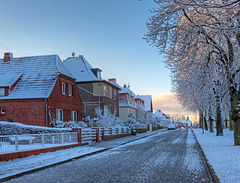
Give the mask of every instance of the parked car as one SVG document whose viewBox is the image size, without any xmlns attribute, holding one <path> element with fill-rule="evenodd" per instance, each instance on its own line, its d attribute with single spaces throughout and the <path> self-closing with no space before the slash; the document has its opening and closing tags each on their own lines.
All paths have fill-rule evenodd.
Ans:
<svg viewBox="0 0 240 183">
<path fill-rule="evenodd" d="M 168 130 L 175 130 L 176 128 L 175 124 L 169 124 L 168 126 Z"/>
</svg>

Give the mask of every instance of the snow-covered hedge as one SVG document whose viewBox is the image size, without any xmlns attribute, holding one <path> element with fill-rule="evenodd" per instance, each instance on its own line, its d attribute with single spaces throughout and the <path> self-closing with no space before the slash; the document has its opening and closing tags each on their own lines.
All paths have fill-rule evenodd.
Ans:
<svg viewBox="0 0 240 183">
<path fill-rule="evenodd" d="M 38 126 L 26 125 L 19 123 L 8 122 L 0 121 L 0 135 L 14 135 L 19 134 L 17 135 L 26 134 L 32 134 L 49 133 L 59 133 L 66 132 L 70 132 L 73 130 L 70 128 L 56 128 L 42 127 Z"/>
<path fill-rule="evenodd" d="M 54 125 L 55 128 L 87 128 L 87 124 L 85 122 L 81 121 L 77 122 L 69 121 L 67 122 L 55 122 Z"/>
</svg>

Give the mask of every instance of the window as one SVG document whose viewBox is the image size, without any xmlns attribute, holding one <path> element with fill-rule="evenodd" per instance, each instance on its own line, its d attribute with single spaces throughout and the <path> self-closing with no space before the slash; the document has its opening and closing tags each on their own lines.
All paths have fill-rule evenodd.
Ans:
<svg viewBox="0 0 240 183">
<path fill-rule="evenodd" d="M 108 92 L 109 94 L 109 90 L 107 85 L 106 87 L 104 84 L 103 88 L 104 92 L 103 90 L 104 93 L 102 94 L 106 97 L 109 97 Z"/>
<path fill-rule="evenodd" d="M 1 114 L 5 114 L 5 108 L 2 108 L 1 110 Z"/>
<path fill-rule="evenodd" d="M 69 84 L 68 91 L 69 96 L 72 96 L 72 86 L 73 85 Z"/>
<path fill-rule="evenodd" d="M 117 98 L 117 91 L 118 90 L 114 89 L 114 100 L 118 99 Z"/>
<path fill-rule="evenodd" d="M 61 109 L 56 109 L 56 121 L 63 121 L 63 110 Z"/>
<path fill-rule="evenodd" d="M 77 122 L 77 112 L 75 111 L 71 111 L 71 121 L 76 122 Z"/>
<path fill-rule="evenodd" d="M 4 88 L 0 88 L 0 96 L 5 96 L 5 89 Z"/>
<path fill-rule="evenodd" d="M 64 94 L 65 96 L 66 92 L 66 85 L 63 81 L 62 84 L 62 94 Z"/>
</svg>

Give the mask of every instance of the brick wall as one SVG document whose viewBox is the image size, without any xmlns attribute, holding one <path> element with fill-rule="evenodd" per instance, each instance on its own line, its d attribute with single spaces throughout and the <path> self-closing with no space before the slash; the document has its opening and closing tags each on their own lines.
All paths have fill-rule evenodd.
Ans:
<svg viewBox="0 0 240 183">
<path fill-rule="evenodd" d="M 16 153 L 1 154 L 0 157 L 0 161 L 6 161 L 15 159 L 20 158 L 27 157 L 33 155 L 37 155 L 41 153 L 49 152 L 65 149 L 71 148 L 79 146 L 79 144 L 75 144 L 73 145 L 69 145 L 56 147 L 40 149 L 27 151 L 15 152 Z"/>
<path fill-rule="evenodd" d="M 60 75 L 58 78 L 54 88 L 49 98 L 48 99 L 48 109 L 52 111 L 54 116 L 56 119 L 56 109 L 63 109 L 63 121 L 70 121 L 71 119 L 71 111 L 77 111 L 77 121 L 82 121 L 83 113 L 83 108 L 81 99 L 77 90 L 77 88 L 76 84 L 74 80 L 63 75 Z M 72 85 L 73 95 L 71 96 L 69 96 L 68 91 L 68 85 L 70 84 Z M 66 93 L 64 96 L 62 93 L 62 83 L 63 81 L 66 85 Z"/>
<path fill-rule="evenodd" d="M 93 84 L 92 82 L 88 82 L 84 83 L 77 83 L 77 85 L 81 87 L 81 88 L 78 88 L 78 91 L 81 97 L 84 107 L 84 117 L 90 116 L 92 118 L 96 117 L 95 113 L 95 109 L 98 105 L 99 107 L 99 96 L 94 96 L 91 94 L 81 89 L 82 88 L 84 88 L 84 89 L 93 93 L 94 93 Z M 109 90 L 113 93 L 111 93 L 112 98 L 107 97 L 103 96 L 100 97 L 100 105 L 103 110 L 105 105 L 110 107 L 110 111 L 108 112 L 114 113 L 114 107 L 116 107 L 117 111 L 116 117 L 117 116 L 119 116 L 119 97 L 118 92 L 116 89 L 117 93 L 116 100 L 113 99 L 113 95 L 114 89 Z M 110 85 L 107 85 L 105 82 L 104 85 L 106 85 L 110 87 L 110 88 L 114 86 Z M 94 82 L 95 86 L 97 82 Z M 94 92 L 98 94 L 96 91 Z M 102 85 L 103 87 L 103 82 Z"/>
<path fill-rule="evenodd" d="M 46 125 L 45 121 L 45 115 L 46 105 L 44 99 L 27 99 L 21 100 L 23 99 L 19 100 L 0 100 L 0 108 L 5 108 L 5 114 L 1 115 L 0 113 L 0 121 L 7 121 L 11 118 L 13 122 L 18 122 L 29 125 L 44 126 Z"/>
</svg>

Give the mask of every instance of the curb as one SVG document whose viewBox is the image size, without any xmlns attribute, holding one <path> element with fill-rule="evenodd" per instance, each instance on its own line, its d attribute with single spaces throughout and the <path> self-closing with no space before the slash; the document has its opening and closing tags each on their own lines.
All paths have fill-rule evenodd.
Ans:
<svg viewBox="0 0 240 183">
<path fill-rule="evenodd" d="M 55 163 L 54 163 L 47 165 L 43 165 L 42 167 L 34 168 L 30 170 L 27 170 L 23 172 L 14 174 L 14 175 L 7 176 L 3 178 L 0 178 L 0 182 L 2 182 L 10 180 L 14 178 L 15 178 L 28 174 L 36 172 L 42 170 L 46 168 L 49 168 L 58 165 L 66 163 L 76 159 L 79 159 L 84 157 L 93 155 L 109 150 L 119 146 L 127 144 L 132 142 L 138 140 L 148 137 L 152 136 L 158 133 L 158 132 L 151 134 L 132 140 L 119 144 L 121 145 L 105 148 L 101 150 L 96 150 L 98 151 L 93 152 L 78 156 L 65 160 Z"/>
<path fill-rule="evenodd" d="M 202 155 L 203 155 L 204 160 L 206 164 L 211 176 L 214 183 L 221 183 L 220 180 L 216 174 L 213 168 L 209 163 L 207 158 L 199 142 L 198 141 L 198 140 L 193 130 L 194 129 L 191 129 L 196 140 L 198 146 Z"/>
</svg>

